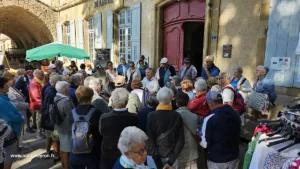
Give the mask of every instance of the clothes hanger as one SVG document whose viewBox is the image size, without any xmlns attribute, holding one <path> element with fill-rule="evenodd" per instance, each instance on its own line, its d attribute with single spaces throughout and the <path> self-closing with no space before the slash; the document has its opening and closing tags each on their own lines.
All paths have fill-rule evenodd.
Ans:
<svg viewBox="0 0 300 169">
<path fill-rule="evenodd" d="M 296 131 L 295 134 L 296 136 L 294 138 L 294 142 L 288 145 L 277 150 L 279 152 L 280 152 L 287 149 L 288 148 L 300 143 L 300 131 Z"/>
<path fill-rule="evenodd" d="M 285 137 L 284 138 L 284 139 L 279 140 L 272 142 L 268 142 L 270 143 L 266 146 L 270 147 L 278 144 L 280 144 L 290 140 L 294 138 L 294 132 L 292 128 L 290 128 L 290 129 L 287 136 Z"/>
</svg>

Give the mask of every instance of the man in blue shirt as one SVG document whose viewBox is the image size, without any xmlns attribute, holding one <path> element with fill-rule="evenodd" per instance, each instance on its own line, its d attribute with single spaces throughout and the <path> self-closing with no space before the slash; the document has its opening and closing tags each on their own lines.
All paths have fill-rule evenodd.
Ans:
<svg viewBox="0 0 300 169">
<path fill-rule="evenodd" d="M 201 76 L 202 77 L 206 80 L 210 77 L 214 77 L 218 76 L 220 72 L 219 68 L 215 66 L 214 61 L 214 56 L 210 55 L 208 56 L 206 56 L 204 65 L 202 69 Z"/>
</svg>

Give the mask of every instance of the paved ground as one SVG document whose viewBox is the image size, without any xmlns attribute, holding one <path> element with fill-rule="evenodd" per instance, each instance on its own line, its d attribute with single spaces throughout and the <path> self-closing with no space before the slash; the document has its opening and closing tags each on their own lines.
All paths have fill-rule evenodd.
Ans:
<svg viewBox="0 0 300 169">
<path fill-rule="evenodd" d="M 44 154 L 46 152 L 45 147 L 46 143 L 46 139 L 40 140 L 36 139 L 36 134 L 30 134 L 25 132 L 25 133 L 24 137 L 22 134 L 20 141 L 20 145 L 21 149 L 18 155 L 21 155 L 21 158 L 17 158 L 15 162 L 13 164 L 12 169 L 58 169 L 62 169 L 61 165 L 60 163 L 54 164 L 52 159 L 40 158 L 39 156 Z M 25 157 L 23 155 L 29 155 Z"/>
<path fill-rule="evenodd" d="M 26 155 L 30 154 L 30 156 L 19 158 L 13 163 L 12 169 L 62 169 L 61 165 L 60 163 L 54 164 L 52 159 L 50 159 L 40 158 L 39 156 L 44 154 L 46 152 L 45 147 L 46 143 L 46 139 L 42 140 L 38 140 L 35 133 L 33 134 L 29 134 L 25 132 L 25 133 L 24 137 L 22 134 L 20 142 L 20 146 L 23 147 L 19 153 L 21 155 Z M 242 134 L 241 134 L 243 138 L 250 139 L 256 124 L 248 115 L 246 115 L 245 120 L 245 125 L 242 130 Z M 247 151 L 247 143 L 241 141 L 240 146 L 240 168 L 242 168 L 243 161 L 245 152 Z"/>
</svg>

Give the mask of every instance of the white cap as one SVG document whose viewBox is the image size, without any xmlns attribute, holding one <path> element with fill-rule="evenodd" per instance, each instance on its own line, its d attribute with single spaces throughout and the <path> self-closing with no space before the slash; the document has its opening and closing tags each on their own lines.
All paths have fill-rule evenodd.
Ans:
<svg viewBox="0 0 300 169">
<path fill-rule="evenodd" d="M 48 67 L 48 69 L 55 69 L 56 67 L 56 65 L 52 64 L 51 63 Z"/>
<path fill-rule="evenodd" d="M 160 63 L 163 64 L 167 63 L 168 61 L 168 59 L 164 57 L 164 58 L 161 59 Z"/>
</svg>

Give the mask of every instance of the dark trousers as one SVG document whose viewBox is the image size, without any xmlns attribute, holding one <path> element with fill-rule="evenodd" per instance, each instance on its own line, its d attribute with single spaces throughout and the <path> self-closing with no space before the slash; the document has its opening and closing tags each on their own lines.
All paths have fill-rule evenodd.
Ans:
<svg viewBox="0 0 300 169">
<path fill-rule="evenodd" d="M 91 164 L 85 165 L 72 164 L 70 161 L 70 169 L 98 169 L 95 165 Z"/>
<path fill-rule="evenodd" d="M 4 162 L 0 163 L 0 169 L 3 169 L 4 167 Z"/>
<path fill-rule="evenodd" d="M 100 165 L 100 169 L 112 169 L 114 165 L 118 159 L 120 157 L 114 158 L 112 158 L 101 156 Z"/>
</svg>

